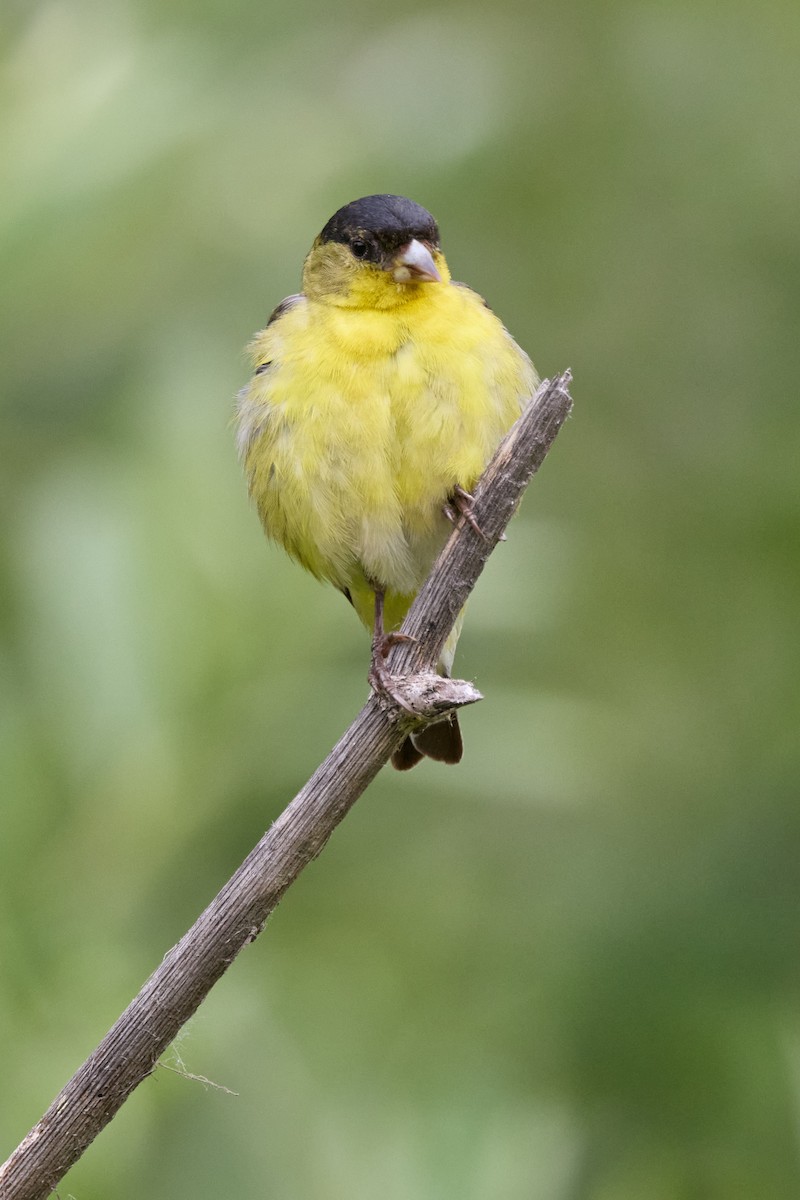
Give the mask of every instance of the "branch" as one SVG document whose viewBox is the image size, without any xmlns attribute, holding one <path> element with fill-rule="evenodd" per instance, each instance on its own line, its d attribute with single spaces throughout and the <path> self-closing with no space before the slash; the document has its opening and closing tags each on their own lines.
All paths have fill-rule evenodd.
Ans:
<svg viewBox="0 0 800 1200">
<path fill-rule="evenodd" d="M 243 947 L 255 939 L 288 887 L 320 852 L 333 831 L 412 727 L 481 697 L 470 683 L 439 678 L 433 670 L 454 621 L 516 508 L 528 482 L 542 462 L 571 408 L 569 371 L 541 387 L 488 466 L 477 488 L 473 510 L 482 538 L 462 520 L 452 534 L 408 614 L 403 630 L 417 640 L 394 647 L 387 661 L 395 682 L 416 718 L 386 696 L 373 693 L 343 738 L 278 818 L 185 936 L 172 948 L 132 1002 L 0 1170 L 1 1200 L 39 1200 L 45 1198 L 119 1109 L 130 1093 L 153 1071 L 160 1056 Z"/>
</svg>

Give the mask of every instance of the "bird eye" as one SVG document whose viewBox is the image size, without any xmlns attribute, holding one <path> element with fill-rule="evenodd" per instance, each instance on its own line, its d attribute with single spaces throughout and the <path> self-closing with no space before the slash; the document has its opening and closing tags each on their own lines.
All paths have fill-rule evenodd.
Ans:
<svg viewBox="0 0 800 1200">
<path fill-rule="evenodd" d="M 354 256 L 359 259 L 364 259 L 367 255 L 369 251 L 369 246 L 367 242 L 362 239 L 355 238 L 351 242 L 351 250 Z"/>
</svg>

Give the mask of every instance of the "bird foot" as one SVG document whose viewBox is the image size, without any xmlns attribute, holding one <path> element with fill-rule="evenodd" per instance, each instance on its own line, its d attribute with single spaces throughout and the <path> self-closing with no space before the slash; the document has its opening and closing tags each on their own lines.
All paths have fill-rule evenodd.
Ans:
<svg viewBox="0 0 800 1200">
<path fill-rule="evenodd" d="M 398 632 L 383 633 L 378 639 L 377 638 L 373 647 L 373 658 L 379 655 L 381 659 L 385 659 L 394 645 L 405 643 L 415 644 L 418 639 L 410 635 L 405 634 Z"/>
<path fill-rule="evenodd" d="M 478 536 L 487 542 L 488 539 L 478 524 L 473 513 L 474 496 L 458 485 L 456 485 L 451 496 L 443 507 L 444 515 L 454 524 L 458 523 L 459 518 L 463 518 Z"/>
<path fill-rule="evenodd" d="M 373 656 L 368 676 L 368 683 L 375 693 L 385 695 L 407 713 L 413 716 L 419 715 L 395 684 L 395 678 L 390 674 L 383 661 L 384 656 L 379 648 Z M 402 640 L 415 640 L 404 636 Z"/>
<path fill-rule="evenodd" d="M 394 683 L 394 678 L 387 669 L 385 661 L 393 646 L 403 643 L 416 643 L 417 639 L 413 636 L 393 631 L 385 632 L 383 624 L 384 600 L 384 590 L 375 585 L 375 615 L 373 631 L 371 664 L 368 676 L 368 681 L 373 691 L 388 697 L 404 710 L 412 715 L 416 715 L 415 711 L 409 704 Z"/>
</svg>

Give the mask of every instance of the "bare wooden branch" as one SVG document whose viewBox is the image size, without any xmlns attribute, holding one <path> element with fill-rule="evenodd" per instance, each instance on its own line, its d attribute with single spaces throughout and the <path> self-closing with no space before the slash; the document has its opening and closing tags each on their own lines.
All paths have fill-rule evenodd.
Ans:
<svg viewBox="0 0 800 1200">
<path fill-rule="evenodd" d="M 242 948 L 257 937 L 275 906 L 306 865 L 318 855 L 335 828 L 416 722 L 387 696 L 372 694 L 348 731 L 183 938 L 169 952 L 115 1024 L 0 1170 L 1 1200 L 40 1200 L 48 1195 L 142 1080 L 153 1071 L 158 1059 Z M 568 372 L 542 386 L 492 460 L 477 490 L 473 512 L 482 537 L 462 519 L 453 533 L 413 605 L 402 630 L 417 640 L 394 647 L 388 661 L 393 676 L 420 722 L 480 698 L 470 683 L 440 680 L 433 667 L 456 618 L 494 546 L 501 537 L 531 476 L 538 469 L 571 409 Z"/>
</svg>

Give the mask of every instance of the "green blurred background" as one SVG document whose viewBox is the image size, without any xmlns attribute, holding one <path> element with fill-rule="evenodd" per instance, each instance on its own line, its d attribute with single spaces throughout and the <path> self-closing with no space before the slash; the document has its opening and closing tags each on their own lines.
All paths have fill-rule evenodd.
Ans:
<svg viewBox="0 0 800 1200">
<path fill-rule="evenodd" d="M 478 5 L 254 0 L 57 0 L 5 6 L 0 91 L 0 259 L 4 537 L 0 557 L 3 812 L 0 846 L 0 1150 L 9 1152 L 347 725 L 366 696 L 367 641 L 347 605 L 267 546 L 247 501 L 229 425 L 233 396 L 248 374 L 241 348 L 297 280 L 310 240 L 339 205 L 373 190 L 408 193 L 438 215 L 453 272 L 486 295 L 545 375 L 572 366 L 576 409 L 472 600 L 458 663 L 487 699 L 464 717 L 466 761 L 456 770 L 425 764 L 405 778 L 385 770 L 166 1057 L 235 1091 L 238 1099 L 162 1070 L 144 1084 L 61 1187 L 61 1196 L 476 1200 L 742 1200 L 800 1196 L 800 814 L 798 810 L 800 233 L 800 10 L 794 0 L 752 5 L 673 0 Z"/>
</svg>

